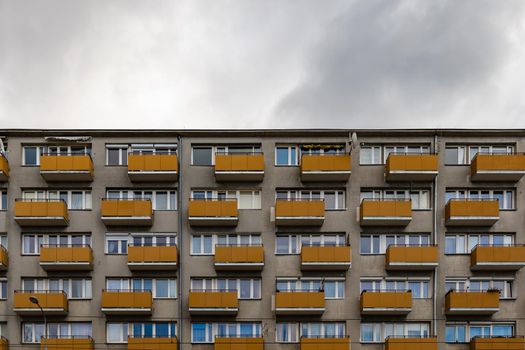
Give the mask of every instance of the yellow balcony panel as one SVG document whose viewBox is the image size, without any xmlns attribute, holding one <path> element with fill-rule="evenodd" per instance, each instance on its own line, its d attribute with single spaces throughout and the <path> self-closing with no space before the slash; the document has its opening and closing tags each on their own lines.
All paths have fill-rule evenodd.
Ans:
<svg viewBox="0 0 525 350">
<path fill-rule="evenodd" d="M 130 153 L 128 156 L 128 175 L 131 181 L 141 182 L 160 181 L 173 182 L 178 180 L 178 160 L 176 154 L 134 154 Z"/>
<path fill-rule="evenodd" d="M 48 315 L 66 315 L 68 312 L 68 300 L 66 294 L 61 291 L 15 291 L 14 296 L 14 301 L 13 303 L 14 311 L 20 315 L 36 316 L 41 314 L 41 311 L 38 306 L 34 304 L 30 301 L 30 297 L 36 297 L 39 301 L 39 303 L 43 310 Z"/>
<path fill-rule="evenodd" d="M 323 200 L 287 200 L 277 199 L 275 206 L 275 222 L 277 226 L 320 226 L 324 223 L 325 217 L 325 205 Z"/>
<path fill-rule="evenodd" d="M 390 153 L 387 159 L 385 169 L 385 173 L 387 181 L 432 181 L 438 173 L 438 156 L 434 154 L 398 154 Z"/>
<path fill-rule="evenodd" d="M 434 245 L 415 246 L 407 245 L 389 245 L 386 251 L 386 270 L 432 270 L 436 268 L 438 264 L 438 247 Z"/>
<path fill-rule="evenodd" d="M 514 337 L 490 337 L 486 338 L 478 337 L 474 337 L 470 342 L 470 350 L 525 350 L 525 341 L 523 336 L 516 336 Z"/>
<path fill-rule="evenodd" d="M 44 269 L 49 271 L 64 270 L 93 270 L 93 253 L 91 247 L 87 245 L 71 245 L 67 246 L 47 245 L 43 245 L 40 249 L 40 266 Z"/>
<path fill-rule="evenodd" d="M 278 291 L 275 295 L 275 313 L 278 315 L 321 315 L 325 310 L 325 295 L 323 291 Z"/>
<path fill-rule="evenodd" d="M 237 291 L 205 290 L 192 290 L 189 294 L 189 312 L 193 315 L 236 315 L 239 308 Z"/>
<path fill-rule="evenodd" d="M 69 223 L 69 219 L 67 205 L 63 200 L 56 199 L 56 200 L 17 199 L 15 202 L 15 221 L 21 226 L 67 226 Z"/>
<path fill-rule="evenodd" d="M 499 311 L 499 291 L 457 291 L 451 290 L 446 294 L 445 303 L 445 313 L 449 315 L 491 315 L 498 311 Z"/>
<path fill-rule="evenodd" d="M 178 256 L 177 246 L 138 246 L 130 245 L 128 248 L 127 260 L 128 258 L 128 266 L 130 270 L 177 270 Z"/>
<path fill-rule="evenodd" d="M 471 181 L 500 181 L 515 182 L 520 180 L 525 173 L 525 154 L 482 154 L 478 153 L 471 162 Z"/>
<path fill-rule="evenodd" d="M 499 220 L 499 205 L 497 200 L 485 200 L 463 199 L 452 199 L 447 202 L 445 209 L 445 222 L 447 226 L 491 226 Z"/>
<path fill-rule="evenodd" d="M 407 315 L 412 309 L 412 295 L 411 291 L 364 291 L 361 293 L 360 300 L 361 314 L 366 315 Z"/>
<path fill-rule="evenodd" d="M 238 205 L 236 199 L 227 199 L 223 200 L 211 199 L 190 199 L 188 206 L 188 218 L 191 226 L 236 226 L 238 223 Z"/>
<path fill-rule="evenodd" d="M 42 155 L 40 158 L 40 175 L 47 181 L 92 181 L 94 171 L 92 159 L 89 155 Z"/>
<path fill-rule="evenodd" d="M 103 199 L 101 205 L 101 218 L 106 226 L 151 226 L 153 222 L 153 215 L 152 204 L 150 200 L 142 199 Z"/>
<path fill-rule="evenodd" d="M 264 177 L 264 172 L 265 168 L 264 161 L 264 155 L 261 153 L 250 153 L 246 154 L 216 154 L 215 159 L 215 177 L 217 181 L 262 181 Z"/>
<path fill-rule="evenodd" d="M 178 350 L 178 341 L 177 337 L 128 337 L 128 342 L 127 349 L 130 350 Z"/>
<path fill-rule="evenodd" d="M 7 339 L 5 337 L 1 336 L 0 337 L 0 350 L 8 350 L 9 348 L 9 343 Z"/>
<path fill-rule="evenodd" d="M 438 350 L 438 342 L 436 337 L 395 337 L 389 336 L 385 341 L 385 350 Z"/>
<path fill-rule="evenodd" d="M 262 337 L 255 337 L 245 338 L 241 337 L 237 338 L 229 337 L 216 337 L 214 344 L 214 350 L 264 350 L 264 342 Z"/>
<path fill-rule="evenodd" d="M 471 270 L 518 270 L 525 266 L 525 246 L 521 245 L 505 246 L 490 246 L 478 245 L 471 251 Z"/>
<path fill-rule="evenodd" d="M 8 252 L 6 248 L 0 245 L 0 271 L 4 271 L 8 269 L 9 261 L 8 256 Z"/>
<path fill-rule="evenodd" d="M 306 154 L 301 157 L 301 179 L 303 182 L 314 181 L 322 181 L 320 182 L 331 181 L 346 182 L 351 174 L 351 156 L 342 154 L 340 155 L 306 155 Z"/>
<path fill-rule="evenodd" d="M 40 345 L 40 350 L 94 350 L 94 340 L 90 337 L 61 337 L 59 338 L 41 338 Z"/>
<path fill-rule="evenodd" d="M 360 226 L 405 226 L 409 224 L 412 219 L 412 204 L 410 200 L 385 200 L 365 199 L 361 201 L 360 210 Z"/>
<path fill-rule="evenodd" d="M 10 171 L 9 164 L 7 159 L 3 153 L 0 153 L 0 182 L 4 182 L 8 180 Z"/>
<path fill-rule="evenodd" d="M 300 350 L 351 350 L 351 341 L 349 337 L 333 338 L 310 338 L 302 337 L 300 341 Z"/>
<path fill-rule="evenodd" d="M 301 249 L 301 268 L 304 270 L 348 270 L 351 266 L 351 246 L 309 246 L 303 245 Z"/>
<path fill-rule="evenodd" d="M 264 249 L 262 245 L 239 245 L 235 246 L 229 245 L 218 245 L 215 247 L 214 264 L 216 270 L 262 270 L 264 266 Z"/>
<path fill-rule="evenodd" d="M 151 315 L 153 306 L 152 295 L 150 291 L 111 290 L 104 290 L 102 293 L 102 304 L 101 311 L 107 315 Z"/>
</svg>

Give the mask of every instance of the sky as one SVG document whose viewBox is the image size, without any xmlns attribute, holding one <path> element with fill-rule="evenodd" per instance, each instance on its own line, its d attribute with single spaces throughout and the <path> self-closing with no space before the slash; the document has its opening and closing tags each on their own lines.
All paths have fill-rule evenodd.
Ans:
<svg viewBox="0 0 525 350">
<path fill-rule="evenodd" d="M 525 1 L 519 0 L 149 0 L 0 0 L 0 128 L 128 128 L 133 129 L 270 128 L 525 128 Z"/>
</svg>

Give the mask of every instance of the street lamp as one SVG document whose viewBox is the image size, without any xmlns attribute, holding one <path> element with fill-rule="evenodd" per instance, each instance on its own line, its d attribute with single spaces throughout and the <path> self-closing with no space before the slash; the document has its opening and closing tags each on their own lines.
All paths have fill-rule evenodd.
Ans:
<svg viewBox="0 0 525 350">
<path fill-rule="evenodd" d="M 36 305 L 40 310 L 43 318 L 44 324 L 44 338 L 47 339 L 47 321 L 45 313 L 42 307 L 39 302 L 39 300 L 38 298 L 34 296 L 30 296 L 29 298 L 30 302 Z M 44 348 L 47 349 L 47 346 Z"/>
</svg>

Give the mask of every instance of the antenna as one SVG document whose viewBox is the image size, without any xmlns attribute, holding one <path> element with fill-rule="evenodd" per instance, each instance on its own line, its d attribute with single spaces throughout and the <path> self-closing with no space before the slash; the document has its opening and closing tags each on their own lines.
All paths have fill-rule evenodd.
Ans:
<svg viewBox="0 0 525 350">
<path fill-rule="evenodd" d="M 352 151 L 354 149 L 357 147 L 357 134 L 354 132 L 353 131 L 349 139 L 351 139 L 349 143 Z"/>
</svg>

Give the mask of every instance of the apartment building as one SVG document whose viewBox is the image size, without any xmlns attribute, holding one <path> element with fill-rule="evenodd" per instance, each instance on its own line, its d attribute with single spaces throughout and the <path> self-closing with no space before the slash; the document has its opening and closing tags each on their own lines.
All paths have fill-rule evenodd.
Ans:
<svg viewBox="0 0 525 350">
<path fill-rule="evenodd" d="M 525 290 L 525 207 L 523 199 L 525 164 L 525 130 L 352 130 L 332 130 L 0 130 L 0 349 L 81 349 L 324 350 L 380 350 L 452 350 L 525 349 L 525 298 L 521 295 Z"/>
</svg>

